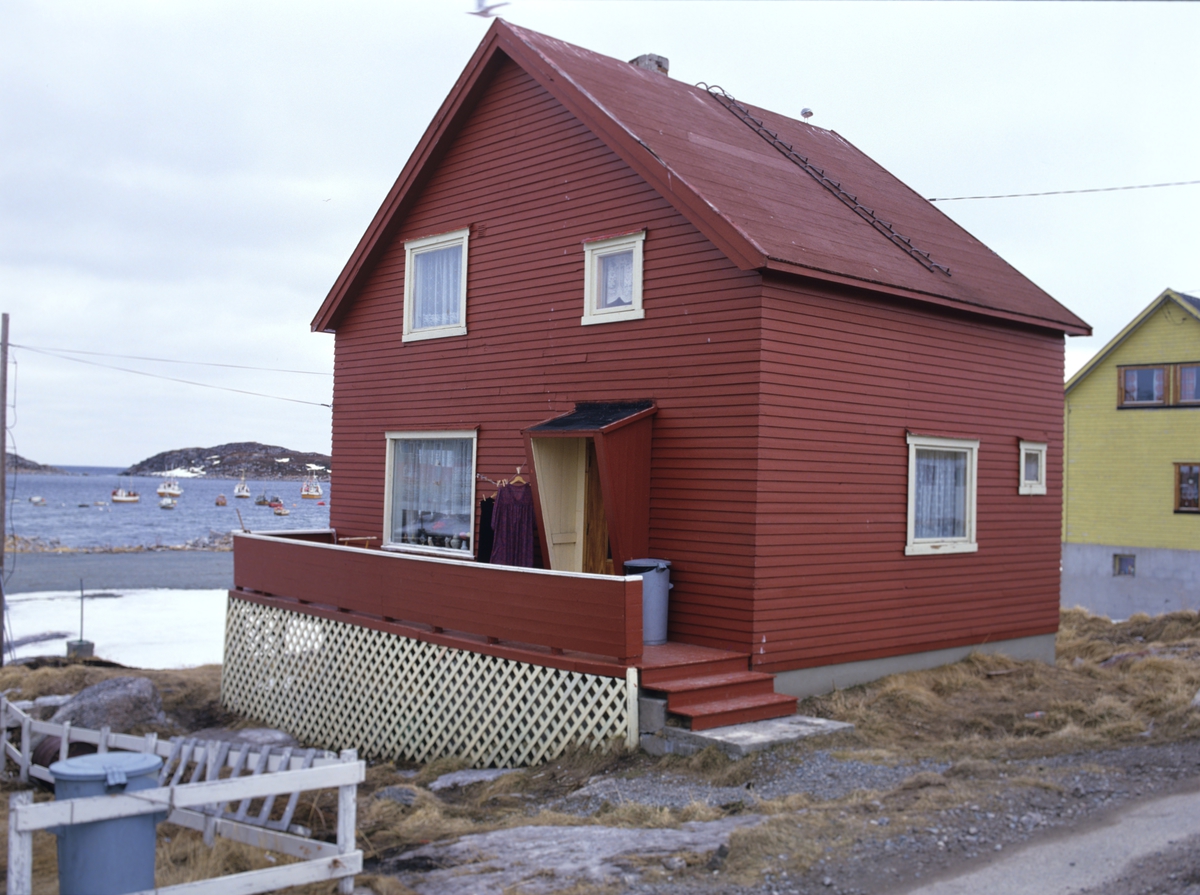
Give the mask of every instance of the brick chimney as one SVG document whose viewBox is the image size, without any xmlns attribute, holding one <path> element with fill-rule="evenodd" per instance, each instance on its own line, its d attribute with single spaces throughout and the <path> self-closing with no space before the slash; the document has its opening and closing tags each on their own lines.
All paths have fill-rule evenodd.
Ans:
<svg viewBox="0 0 1200 895">
<path fill-rule="evenodd" d="M 669 60 L 665 57 L 654 54 L 643 54 L 628 62 L 638 68 L 668 76 L 669 74 Z"/>
</svg>

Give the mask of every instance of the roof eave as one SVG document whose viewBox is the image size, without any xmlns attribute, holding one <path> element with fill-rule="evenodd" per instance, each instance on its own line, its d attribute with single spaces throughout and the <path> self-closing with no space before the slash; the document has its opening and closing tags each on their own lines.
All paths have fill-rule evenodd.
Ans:
<svg viewBox="0 0 1200 895">
<path fill-rule="evenodd" d="M 1196 318 L 1200 320 L 1200 312 L 1182 299 L 1173 289 L 1167 288 L 1159 295 L 1067 381 L 1064 387 L 1064 394 L 1068 394 L 1099 365 L 1109 356 L 1153 314 L 1166 302 L 1171 301 Z"/>
<path fill-rule="evenodd" d="M 841 285 L 865 288 L 872 291 L 919 302 L 958 310 L 998 319 L 1030 325 L 1071 335 L 1084 336 L 1092 334 L 1092 328 L 1086 324 L 1055 320 L 1001 310 L 982 305 L 901 287 L 879 281 L 858 278 L 821 269 L 806 266 L 780 259 L 769 258 L 764 269 Z"/>
</svg>

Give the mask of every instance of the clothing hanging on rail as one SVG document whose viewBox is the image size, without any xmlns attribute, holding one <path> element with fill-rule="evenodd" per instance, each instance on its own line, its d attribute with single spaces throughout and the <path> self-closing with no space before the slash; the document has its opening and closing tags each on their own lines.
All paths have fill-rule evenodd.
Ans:
<svg viewBox="0 0 1200 895">
<path fill-rule="evenodd" d="M 495 505 L 495 498 L 489 497 L 481 500 L 477 561 L 481 563 L 489 563 L 492 555 L 494 536 L 492 524 Z"/>
<path fill-rule="evenodd" d="M 526 567 L 534 567 L 534 542 L 536 530 L 532 490 L 529 485 L 510 483 L 499 488 L 493 513 L 492 525 L 494 536 L 490 559 L 492 564 Z"/>
</svg>

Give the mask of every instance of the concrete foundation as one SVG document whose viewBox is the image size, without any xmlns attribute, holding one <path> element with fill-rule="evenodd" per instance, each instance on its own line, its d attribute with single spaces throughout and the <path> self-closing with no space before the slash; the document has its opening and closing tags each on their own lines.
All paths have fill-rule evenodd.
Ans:
<svg viewBox="0 0 1200 895">
<path fill-rule="evenodd" d="M 1042 635 L 856 662 L 776 673 L 775 691 L 803 698 L 870 682 L 891 674 L 932 668 L 959 661 L 973 652 L 1005 655 L 1017 660 L 1036 660 L 1051 664 L 1055 662 L 1055 635 Z"/>
<path fill-rule="evenodd" d="M 660 756 L 671 754 L 686 756 L 693 755 L 710 746 L 715 746 L 731 758 L 739 759 L 755 752 L 814 736 L 826 735 L 853 729 L 853 724 L 825 719 L 794 715 L 786 717 L 698 731 L 667 726 L 655 733 L 643 733 L 640 738 L 641 747 L 651 755 Z"/>
<path fill-rule="evenodd" d="M 1062 608 L 1081 607 L 1094 614 L 1121 621 L 1139 612 L 1154 615 L 1175 611 L 1200 609 L 1200 550 L 1174 550 L 1113 545 L 1075 544 L 1063 544 L 1061 603 Z M 1133 556 L 1133 575 L 1114 575 L 1114 555 Z"/>
</svg>

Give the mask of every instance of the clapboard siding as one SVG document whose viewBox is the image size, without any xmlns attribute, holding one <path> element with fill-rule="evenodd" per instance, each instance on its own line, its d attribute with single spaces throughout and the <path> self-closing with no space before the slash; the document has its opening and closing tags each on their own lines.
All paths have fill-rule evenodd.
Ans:
<svg viewBox="0 0 1200 895">
<path fill-rule="evenodd" d="M 493 479 L 509 476 L 526 459 L 520 429 L 572 408 L 577 401 L 654 397 L 659 407 L 654 423 L 650 550 L 673 559 L 672 636 L 719 646 L 745 646 L 752 629 L 759 361 L 760 275 L 740 271 L 680 214 L 524 72 L 509 62 L 499 69 L 337 327 L 333 427 L 337 498 L 330 511 L 340 537 L 382 535 L 385 430 L 479 427 L 477 471 Z M 402 344 L 404 240 L 469 227 L 467 336 Z M 644 320 L 582 327 L 583 239 L 645 227 Z M 494 490 L 481 481 L 480 498 Z"/>
<path fill-rule="evenodd" d="M 1054 536 L 1060 525 L 1062 335 L 902 304 L 863 293 L 771 279 L 764 284 L 762 382 L 754 624 L 755 662 L 766 671 L 806 667 L 1055 632 L 1058 623 L 1059 545 Z M 977 498 L 977 554 L 905 557 L 907 510 L 907 432 L 980 439 Z M 1048 442 L 1048 493 L 1044 496 L 1017 495 L 1019 439 Z"/>
</svg>

